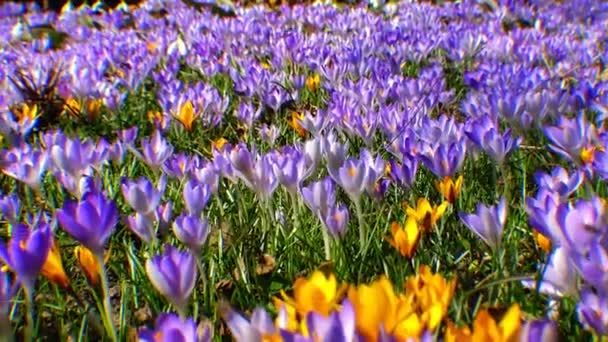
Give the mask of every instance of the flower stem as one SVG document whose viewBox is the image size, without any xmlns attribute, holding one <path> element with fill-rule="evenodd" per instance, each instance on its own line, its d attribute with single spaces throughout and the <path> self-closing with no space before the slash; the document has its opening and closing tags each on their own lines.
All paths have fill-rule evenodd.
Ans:
<svg viewBox="0 0 608 342">
<path fill-rule="evenodd" d="M 325 227 L 321 227 L 323 237 L 324 245 L 325 257 L 326 261 L 327 261 L 331 260 L 330 241 L 330 239 L 328 231 Z"/>
<path fill-rule="evenodd" d="M 112 341 L 117 341 L 117 336 L 115 328 L 113 324 L 112 315 L 112 311 L 110 299 L 109 289 L 109 285 L 105 268 L 104 263 L 104 259 L 103 254 L 99 255 L 96 255 L 97 261 L 100 266 L 100 275 L 102 287 L 103 303 L 103 309 L 102 318 L 103 322 L 106 332 L 109 336 Z"/>
<path fill-rule="evenodd" d="M 30 342 L 28 341 L 33 341 L 32 336 L 33 338 L 34 322 L 33 318 L 34 314 L 34 308 L 33 297 L 31 289 L 27 286 L 23 286 L 24 291 L 26 299 L 26 324 L 24 332 L 24 337 L 23 341 Z"/>
<path fill-rule="evenodd" d="M 362 251 L 366 247 L 367 233 L 361 205 L 361 200 L 360 198 L 354 201 L 355 205 L 356 213 L 358 221 L 359 229 L 360 247 Z"/>
</svg>

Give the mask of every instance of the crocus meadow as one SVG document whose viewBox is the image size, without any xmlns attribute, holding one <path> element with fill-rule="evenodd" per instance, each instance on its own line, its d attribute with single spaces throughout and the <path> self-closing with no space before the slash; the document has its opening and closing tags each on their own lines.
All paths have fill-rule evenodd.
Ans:
<svg viewBox="0 0 608 342">
<path fill-rule="evenodd" d="M 44 12 L 34 4 L 1 2 L 0 14 L 0 341 L 66 340 L 91 341 L 513 341 L 600 340 L 608 336 L 608 137 L 605 121 L 608 117 L 608 4 L 599 0 L 561 1 L 358 2 L 354 5 L 335 2 L 234 4 L 228 1 L 148 0 L 136 5 L 67 5 L 59 12 Z"/>
</svg>

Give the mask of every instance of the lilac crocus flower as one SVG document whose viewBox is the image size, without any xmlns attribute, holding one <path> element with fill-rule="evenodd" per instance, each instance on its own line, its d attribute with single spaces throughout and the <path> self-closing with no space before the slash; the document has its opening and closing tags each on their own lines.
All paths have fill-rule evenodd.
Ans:
<svg viewBox="0 0 608 342">
<path fill-rule="evenodd" d="M 509 153 L 518 146 L 521 141 L 521 138 L 512 138 L 511 131 L 509 128 L 501 135 L 498 128 L 489 115 L 484 115 L 483 117 L 472 123 L 470 127 L 465 131 L 470 140 L 474 142 L 477 147 L 481 149 L 489 155 L 493 160 L 499 164 L 502 164 Z"/>
<path fill-rule="evenodd" d="M 118 209 L 114 201 L 109 200 L 100 192 L 96 191 L 94 192 L 89 192 L 79 201 L 66 200 L 62 208 L 57 210 L 56 215 L 58 221 L 62 228 L 67 232 L 75 239 L 92 251 L 95 255 L 103 257 L 104 247 L 109 237 L 113 231 L 118 221 L 119 215 Z"/>
<path fill-rule="evenodd" d="M 553 236 L 564 245 L 569 248 L 581 253 L 585 252 L 592 241 L 598 238 L 608 231 L 608 224 L 606 220 L 605 207 L 600 198 L 594 197 L 590 200 L 579 199 L 573 204 L 567 203 L 563 203 L 558 206 L 556 216 L 560 231 L 551 232 L 553 241 Z"/>
<path fill-rule="evenodd" d="M 582 150 L 588 145 L 595 132 L 592 125 L 586 121 L 584 115 L 580 114 L 577 118 L 569 119 L 563 116 L 559 117 L 557 126 L 550 126 L 543 129 L 544 134 L 550 142 L 548 146 L 551 150 L 568 160 L 573 162 L 579 164 Z"/>
<path fill-rule="evenodd" d="M 190 177 L 196 180 L 200 183 L 208 185 L 212 194 L 217 194 L 219 190 L 220 181 L 221 175 L 221 171 L 215 163 L 207 161 L 200 160 L 194 161 L 189 173 Z"/>
<path fill-rule="evenodd" d="M 171 342 L 175 341 L 186 342 L 211 342 L 211 331 L 209 327 L 204 330 L 199 332 L 196 322 L 191 318 L 182 319 L 178 316 L 172 313 L 161 313 L 156 320 L 154 329 L 148 330 L 147 328 L 139 332 L 139 341 L 144 342 Z"/>
<path fill-rule="evenodd" d="M 539 172 L 535 173 L 535 179 L 538 186 L 548 189 L 559 194 L 562 199 L 566 198 L 575 191 L 582 183 L 584 179 L 584 173 L 577 170 L 568 175 L 568 172 L 562 167 L 558 166 L 553 169 L 550 174 Z"/>
<path fill-rule="evenodd" d="M 338 170 L 343 165 L 345 161 L 348 148 L 347 144 L 343 144 L 338 141 L 334 133 L 332 132 L 327 135 L 323 140 L 321 145 L 323 153 L 327 162 L 327 167 L 330 174 L 335 179 L 337 178 Z"/>
<path fill-rule="evenodd" d="M 146 164 L 153 169 L 158 170 L 168 158 L 172 155 L 174 148 L 167 140 L 163 138 L 160 132 L 157 129 L 149 140 L 148 138 L 142 138 L 141 144 L 142 152 L 141 157 Z"/>
<path fill-rule="evenodd" d="M 480 238 L 495 252 L 500 245 L 507 216 L 506 202 L 502 196 L 497 206 L 486 206 L 480 203 L 475 214 L 469 214 L 461 213 L 460 218 L 467 227 Z"/>
<path fill-rule="evenodd" d="M 538 292 L 554 297 L 575 296 L 578 292 L 577 280 L 578 278 L 576 269 L 568 252 L 565 247 L 557 247 L 552 252 L 546 265 L 541 279 L 538 285 Z M 528 288 L 536 288 L 536 281 L 526 280 L 521 283 Z"/>
<path fill-rule="evenodd" d="M 390 168 L 390 172 L 389 174 L 392 180 L 398 185 L 405 188 L 411 188 L 415 181 L 418 166 L 418 162 L 417 158 L 408 155 L 404 155 L 401 163 L 394 160 L 389 161 Z"/>
<path fill-rule="evenodd" d="M 595 152 L 592 164 L 592 168 L 593 172 L 599 176 L 599 177 L 605 181 L 608 181 L 608 151 L 600 150 Z"/>
<path fill-rule="evenodd" d="M 183 153 L 178 153 L 180 154 L 175 154 L 167 159 L 163 165 L 163 170 L 170 176 L 179 179 L 183 179 L 190 171 L 192 167 L 192 163 L 191 158 L 187 155 Z"/>
<path fill-rule="evenodd" d="M 326 214 L 320 218 L 332 236 L 337 237 L 341 237 L 345 235 L 348 223 L 349 217 L 349 213 L 348 208 L 344 205 L 334 206 L 330 207 Z"/>
<path fill-rule="evenodd" d="M 152 242 L 155 237 L 154 226 L 154 222 L 152 221 L 144 215 L 138 212 L 133 215 L 127 216 L 125 220 L 128 227 L 143 241 L 148 244 Z"/>
<path fill-rule="evenodd" d="M 118 137 L 122 143 L 128 146 L 132 146 L 134 143 L 136 139 L 138 134 L 138 130 L 137 126 L 133 126 L 133 127 L 126 129 L 120 130 L 118 133 Z"/>
<path fill-rule="evenodd" d="M 427 168 L 437 176 L 441 178 L 452 177 L 461 167 L 464 161 L 466 153 L 466 145 L 462 139 L 447 143 L 441 143 L 428 147 L 419 157 L 420 159 Z"/>
<path fill-rule="evenodd" d="M 559 336 L 557 326 L 555 322 L 549 319 L 543 320 L 527 321 L 522 325 L 519 338 L 519 342 L 548 342 L 559 341 Z"/>
<path fill-rule="evenodd" d="M 187 214 L 183 213 L 175 219 L 173 226 L 173 230 L 177 238 L 188 247 L 188 248 L 195 256 L 199 255 L 202 248 L 206 241 L 209 234 L 209 227 L 206 219 L 201 219 L 199 215 Z"/>
<path fill-rule="evenodd" d="M 326 217 L 329 211 L 335 204 L 335 188 L 334 183 L 330 177 L 326 177 L 322 180 L 317 182 L 312 182 L 306 187 L 302 187 L 301 192 L 305 203 L 318 217 Z"/>
<path fill-rule="evenodd" d="M 529 224 L 543 235 L 550 238 L 554 244 L 561 244 L 560 238 L 561 234 L 555 234 L 560 231 L 560 226 L 557 220 L 557 210 L 560 203 L 560 198 L 558 194 L 545 188 L 541 188 L 535 197 L 529 197 L 526 201 L 526 207 L 525 209 L 528 215 Z"/>
<path fill-rule="evenodd" d="M 279 130 L 278 130 L 277 126 L 273 125 L 267 126 L 269 125 L 264 124 L 260 127 L 259 132 L 261 139 L 268 143 L 270 145 L 274 145 L 275 142 L 279 134 Z"/>
<path fill-rule="evenodd" d="M 189 298 L 194 288 L 198 273 L 195 259 L 192 254 L 186 251 L 181 251 L 170 245 L 166 245 L 163 254 L 159 255 L 147 260 L 145 266 L 148 277 L 154 286 L 167 300 L 173 304 L 180 314 L 184 318 Z"/>
<path fill-rule="evenodd" d="M 307 326 L 309 330 L 309 334 L 316 340 L 324 341 L 349 342 L 356 340 L 355 323 L 355 312 L 353 306 L 347 298 L 343 302 L 339 312 L 334 311 L 327 317 L 313 311 L 309 312 L 306 318 Z"/>
<path fill-rule="evenodd" d="M 604 241 L 592 240 L 584 252 L 575 250 L 571 252 L 572 260 L 583 280 L 588 284 L 603 292 L 608 293 L 608 246 L 606 246 L 606 237 L 602 237 Z"/>
<path fill-rule="evenodd" d="M 183 191 L 183 197 L 185 206 L 187 210 L 190 215 L 199 216 L 208 203 L 211 195 L 210 187 L 206 184 L 200 184 L 197 180 L 191 179 L 185 185 Z"/>
<path fill-rule="evenodd" d="M 24 224 L 19 224 L 13 228 L 10 240 L 7 245 L 0 243 L 0 260 L 10 268 L 17 276 L 17 281 L 24 287 L 26 291 L 31 291 L 34 285 L 36 278 L 40 272 L 46 260 L 51 247 L 52 239 L 52 232 L 50 226 L 44 222 L 40 222 L 35 230 Z"/>
<path fill-rule="evenodd" d="M 156 215 L 158 219 L 159 225 L 158 231 L 160 235 L 164 235 L 167 232 L 171 225 L 173 209 L 173 205 L 170 201 L 165 203 L 158 206 Z"/>
<path fill-rule="evenodd" d="M 577 308 L 579 320 L 586 328 L 594 330 L 600 336 L 608 335 L 608 294 L 604 293 L 597 293 L 588 287 L 582 290 Z"/>
<path fill-rule="evenodd" d="M 364 159 L 358 159 L 350 158 L 345 161 L 344 165 L 339 168 L 335 180 L 344 190 L 354 203 L 358 202 L 362 194 L 366 190 L 368 177 L 367 173 L 371 170 Z"/>
<path fill-rule="evenodd" d="M 2 217 L 12 225 L 16 225 L 20 215 L 20 211 L 21 207 L 19 198 L 16 194 L 10 195 L 0 196 L 0 212 L 2 215 Z"/>
<path fill-rule="evenodd" d="M 137 212 L 141 214 L 151 221 L 159 204 L 166 185 L 166 179 L 165 175 L 162 175 L 159 180 L 157 189 L 146 177 L 141 177 L 135 181 L 125 177 L 121 181 L 121 190 L 126 202 Z"/>
<path fill-rule="evenodd" d="M 15 148 L 2 156 L 3 164 L 2 172 L 7 175 L 15 179 L 24 183 L 31 188 L 35 190 L 39 190 L 41 185 L 41 179 L 44 172 L 45 172 L 48 154 L 41 151 L 34 150 L 29 147 L 29 145 L 25 145 L 18 148 Z"/>
<path fill-rule="evenodd" d="M 271 317 L 263 308 L 256 308 L 252 314 L 250 320 L 248 320 L 241 314 L 233 309 L 227 304 L 221 302 L 220 307 L 221 315 L 227 325 L 235 340 L 240 341 L 261 341 L 263 336 L 274 336 L 276 329 Z"/>
<path fill-rule="evenodd" d="M 306 170 L 305 159 L 301 152 L 292 148 L 286 148 L 278 154 L 273 165 L 273 170 L 279 182 L 292 194 L 296 194 L 305 175 Z"/>
</svg>

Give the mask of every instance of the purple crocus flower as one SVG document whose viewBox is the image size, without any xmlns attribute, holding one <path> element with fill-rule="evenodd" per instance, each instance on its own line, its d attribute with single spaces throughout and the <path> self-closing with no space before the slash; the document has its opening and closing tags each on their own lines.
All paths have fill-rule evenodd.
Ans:
<svg viewBox="0 0 608 342">
<path fill-rule="evenodd" d="M 158 170 L 164 163 L 173 153 L 174 147 L 163 138 L 160 132 L 156 130 L 150 139 L 144 137 L 141 142 L 142 152 L 141 157 L 146 164 L 153 169 Z"/>
<path fill-rule="evenodd" d="M 199 255 L 202 248 L 206 241 L 209 234 L 209 227 L 206 219 L 201 219 L 199 215 L 187 214 L 183 213 L 176 218 L 173 224 L 173 230 L 177 238 L 188 247 L 195 256 Z"/>
<path fill-rule="evenodd" d="M 62 228 L 67 232 L 75 239 L 92 251 L 95 255 L 103 257 L 104 246 L 115 227 L 119 218 L 119 211 L 114 201 L 109 200 L 99 191 L 89 192 L 79 201 L 66 200 L 62 208 L 57 210 L 56 215 L 58 221 Z"/>
<path fill-rule="evenodd" d="M 347 144 L 343 144 L 338 141 L 334 133 L 333 132 L 328 134 L 322 142 L 322 150 L 324 155 L 327 162 L 327 167 L 330 174 L 335 179 L 337 178 L 338 170 L 343 165 L 345 161 L 348 148 Z"/>
<path fill-rule="evenodd" d="M 191 168 L 189 173 L 190 177 L 196 180 L 200 183 L 208 185 L 212 194 L 217 194 L 219 190 L 220 181 L 221 175 L 221 171 L 215 163 L 204 160 L 198 159 L 198 161 L 193 160 L 193 164 Z"/>
<path fill-rule="evenodd" d="M 211 342 L 211 331 L 208 326 L 203 332 L 198 332 L 198 327 L 195 321 L 191 318 L 182 319 L 177 315 L 170 313 L 162 313 L 157 317 L 155 324 L 155 328 L 151 330 L 146 329 L 139 332 L 139 341 L 146 342 Z"/>
<path fill-rule="evenodd" d="M 560 341 L 557 326 L 555 322 L 549 319 L 543 320 L 527 321 L 522 325 L 519 338 L 519 342 L 547 342 Z"/>
<path fill-rule="evenodd" d="M 134 143 L 136 139 L 138 134 L 138 130 L 137 126 L 133 126 L 133 127 L 126 129 L 120 130 L 118 133 L 118 137 L 122 143 L 128 146 L 132 146 Z"/>
<path fill-rule="evenodd" d="M 157 189 L 146 177 L 141 177 L 135 181 L 125 177 L 121 181 L 121 190 L 126 202 L 137 212 L 141 214 L 151 221 L 152 221 L 156 210 L 159 204 L 166 185 L 166 179 L 165 175 L 162 175 L 159 180 Z"/>
<path fill-rule="evenodd" d="M 276 329 L 270 316 L 263 308 L 256 308 L 252 314 L 250 320 L 248 320 L 241 314 L 233 309 L 227 304 L 221 302 L 220 309 L 221 315 L 227 325 L 235 340 L 240 341 L 261 341 L 263 336 L 274 336 Z"/>
<path fill-rule="evenodd" d="M 275 141 L 279 134 L 279 130 L 278 130 L 277 126 L 273 125 L 267 126 L 269 125 L 264 124 L 260 127 L 259 132 L 261 139 L 268 143 L 270 145 L 274 145 Z"/>
<path fill-rule="evenodd" d="M 50 154 L 54 168 L 58 172 L 64 171 L 75 179 L 78 179 L 84 175 L 91 175 L 93 165 L 98 162 L 99 162 L 95 144 L 89 140 L 82 142 L 78 139 L 65 139 L 64 143 L 58 143 L 52 146 L 50 150 Z"/>
<path fill-rule="evenodd" d="M 566 248 L 562 247 L 558 247 L 553 250 L 550 256 L 546 266 L 544 266 L 544 271 L 538 287 L 538 292 L 554 297 L 575 296 L 578 292 L 577 280 L 578 278 L 575 266 Z M 521 283 L 528 288 L 536 288 L 536 281 L 525 280 Z"/>
<path fill-rule="evenodd" d="M 278 180 L 290 193 L 295 194 L 298 192 L 301 182 L 305 176 L 306 168 L 304 157 L 300 151 L 289 147 L 277 154 L 273 168 L 275 174 Z"/>
<path fill-rule="evenodd" d="M 2 217 L 12 225 L 16 225 L 20 215 L 20 211 L 21 207 L 19 198 L 16 194 L 10 195 L 0 196 L 0 212 L 2 215 Z"/>
<path fill-rule="evenodd" d="M 185 206 L 187 210 L 190 215 L 199 216 L 202 211 L 207 205 L 211 195 L 210 187 L 206 184 L 202 184 L 194 179 L 190 179 L 185 185 L 183 191 L 183 195 Z"/>
<path fill-rule="evenodd" d="M 133 215 L 127 216 L 125 220 L 128 227 L 143 241 L 148 244 L 152 242 L 155 237 L 154 226 L 154 222 L 152 221 L 144 215 L 138 212 Z"/>
<path fill-rule="evenodd" d="M 158 219 L 159 225 L 158 231 L 161 236 L 167 232 L 171 225 L 173 208 L 173 205 L 171 201 L 165 203 L 158 206 L 156 215 Z"/>
<path fill-rule="evenodd" d="M 415 181 L 418 166 L 418 162 L 417 158 L 408 155 L 404 155 L 401 163 L 394 160 L 389 161 L 390 168 L 390 172 L 389 174 L 392 180 L 398 185 L 405 188 L 411 188 Z"/>
<path fill-rule="evenodd" d="M 594 130 L 592 125 L 586 121 L 584 115 L 580 114 L 577 118 L 569 119 L 563 116 L 559 117 L 557 126 L 550 126 L 543 129 L 544 134 L 550 142 L 548 146 L 551 150 L 568 160 L 569 160 L 579 165 L 581 153 L 585 147 L 589 145 L 591 139 L 594 135 Z"/>
<path fill-rule="evenodd" d="M 419 157 L 420 159 L 427 168 L 437 176 L 441 178 L 452 177 L 461 167 L 464 161 L 466 153 L 466 145 L 462 139 L 447 143 L 441 143 L 428 147 Z"/>
<path fill-rule="evenodd" d="M 318 217 L 326 217 L 330 210 L 335 204 L 335 188 L 333 180 L 329 177 L 325 177 L 323 180 L 316 182 L 312 182 L 306 187 L 302 187 L 301 193 L 305 203 Z"/>
<path fill-rule="evenodd" d="M 192 162 L 189 156 L 184 153 L 178 153 L 180 154 L 175 154 L 166 160 L 163 166 L 163 170 L 170 176 L 179 179 L 183 179 L 190 171 L 192 167 Z"/>
<path fill-rule="evenodd" d="M 595 151 L 595 152 L 592 164 L 592 168 L 593 172 L 601 177 L 604 181 L 608 181 L 608 151 L 602 150 Z"/>
<path fill-rule="evenodd" d="M 364 159 L 358 159 L 350 158 L 345 161 L 344 165 L 339 168 L 335 180 L 344 190 L 354 203 L 358 201 L 364 191 L 366 190 L 368 177 L 367 173 L 371 170 Z"/>
<path fill-rule="evenodd" d="M 572 173 L 572 175 L 568 175 L 568 172 L 562 167 L 558 166 L 553 169 L 550 174 L 539 172 L 535 173 L 535 179 L 538 186 L 548 189 L 559 194 L 562 199 L 566 198 L 575 191 L 582 183 L 584 179 L 584 173 L 577 170 Z"/>
<path fill-rule="evenodd" d="M 347 298 L 343 302 L 339 312 L 333 311 L 328 317 L 312 311 L 307 315 L 306 320 L 309 333 L 313 338 L 314 340 L 325 341 L 337 341 L 348 342 L 355 341 L 356 334 L 355 329 L 355 314 L 353 306 Z"/>
<path fill-rule="evenodd" d="M 602 201 L 599 197 L 594 197 L 590 200 L 579 199 L 573 204 L 567 203 L 563 203 L 558 206 L 556 216 L 560 230 L 551 232 L 552 240 L 558 241 L 567 247 L 584 254 L 591 242 L 607 232 L 608 232 L 608 224 L 606 220 L 605 207 Z"/>
<path fill-rule="evenodd" d="M 584 326 L 593 330 L 600 336 L 608 335 L 608 294 L 604 293 L 597 293 L 589 288 L 584 288 L 581 293 L 577 309 L 579 320 Z"/>
<path fill-rule="evenodd" d="M 345 235 L 348 223 L 349 217 L 349 213 L 348 209 L 345 205 L 341 205 L 337 206 L 335 205 L 330 207 L 326 214 L 320 218 L 332 236 L 337 237 L 341 237 Z"/>
<path fill-rule="evenodd" d="M 170 245 L 165 245 L 164 254 L 156 256 L 147 260 L 145 266 L 148 277 L 154 286 L 167 300 L 173 304 L 180 314 L 180 316 L 185 317 L 188 300 L 194 288 L 198 273 L 195 259 L 192 254 L 186 251 L 181 251 Z"/>
<path fill-rule="evenodd" d="M 543 235 L 550 238 L 554 244 L 560 244 L 561 242 L 558 236 L 561 236 L 561 233 L 556 236 L 555 232 L 560 231 L 560 226 L 557 220 L 557 209 L 560 202 L 560 195 L 545 188 L 541 188 L 535 197 L 529 197 L 526 201 L 526 207 L 525 209 L 528 215 L 529 224 Z"/>
<path fill-rule="evenodd" d="M 41 151 L 33 150 L 28 145 L 24 145 L 13 149 L 2 156 L 3 162 L 2 172 L 7 175 L 15 179 L 24 183 L 31 188 L 39 191 L 41 184 L 40 184 L 43 173 L 45 172 L 48 154 Z"/>
<path fill-rule="evenodd" d="M 502 164 L 508 154 L 520 144 L 522 138 L 513 138 L 511 134 L 511 130 L 507 129 L 504 134 L 500 134 L 498 127 L 488 114 L 475 121 L 474 121 L 466 131 L 466 135 L 481 149 L 485 152 L 495 161 L 499 164 Z"/>
<path fill-rule="evenodd" d="M 40 272 L 46 260 L 51 247 L 52 239 L 52 232 L 50 226 L 46 223 L 42 221 L 37 225 L 37 229 L 32 229 L 24 224 L 19 224 L 13 228 L 10 240 L 7 245 L 0 243 L 0 260 L 10 268 L 17 276 L 17 280 L 27 291 L 31 291 L 34 285 L 36 278 Z"/>
<path fill-rule="evenodd" d="M 477 210 L 475 214 L 469 214 L 461 213 L 460 218 L 467 227 L 480 238 L 495 252 L 500 245 L 507 216 L 507 211 L 504 197 L 501 198 L 497 206 L 486 206 L 481 203 L 477 205 Z"/>
<path fill-rule="evenodd" d="M 604 236 L 602 241 L 594 239 L 587 247 L 585 251 L 580 251 L 576 250 L 571 252 L 572 260 L 583 280 L 588 284 L 608 294 L 608 246 L 606 246 L 606 237 Z"/>
</svg>

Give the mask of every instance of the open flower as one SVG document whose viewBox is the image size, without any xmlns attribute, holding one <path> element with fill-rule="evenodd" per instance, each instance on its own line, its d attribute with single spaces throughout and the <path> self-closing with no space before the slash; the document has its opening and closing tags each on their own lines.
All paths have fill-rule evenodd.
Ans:
<svg viewBox="0 0 608 342">
<path fill-rule="evenodd" d="M 181 104 L 177 113 L 173 113 L 173 117 L 179 121 L 183 125 L 187 132 L 190 132 L 192 129 L 194 120 L 201 114 L 196 111 L 191 101 L 187 100 Z"/>
<path fill-rule="evenodd" d="M 427 231 L 429 231 L 436 224 L 439 219 L 444 213 L 448 206 L 448 202 L 444 202 L 437 206 L 432 206 L 427 199 L 423 198 L 419 198 L 415 209 L 406 204 L 404 205 L 408 216 L 414 218 L 419 225 Z"/>
<path fill-rule="evenodd" d="M 445 335 L 445 342 L 489 341 L 494 342 L 504 342 L 515 341 L 520 337 L 521 321 L 521 312 L 518 305 L 514 303 L 503 317 L 498 325 L 487 310 L 480 310 L 477 315 L 474 322 L 472 331 L 467 327 L 457 328 L 450 322 L 448 323 Z"/>
<path fill-rule="evenodd" d="M 398 222 L 393 222 L 390 227 L 392 236 L 386 238 L 390 245 L 394 247 L 403 257 L 409 258 L 413 256 L 420 238 L 420 229 L 416 221 L 413 217 L 408 217 L 403 228 Z"/>
</svg>

